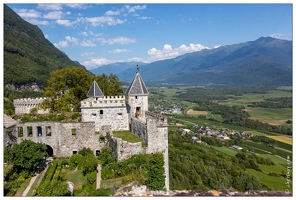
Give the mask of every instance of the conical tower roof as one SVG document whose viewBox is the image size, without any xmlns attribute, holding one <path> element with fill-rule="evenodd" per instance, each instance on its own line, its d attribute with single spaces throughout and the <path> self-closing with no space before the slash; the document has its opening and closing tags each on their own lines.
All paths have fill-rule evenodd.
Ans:
<svg viewBox="0 0 296 200">
<path fill-rule="evenodd" d="M 135 77 L 126 91 L 126 94 L 129 95 L 148 95 L 149 93 L 143 81 L 139 72 L 137 70 Z"/>
<path fill-rule="evenodd" d="M 87 94 L 87 97 L 104 97 L 104 95 L 101 90 L 96 81 L 94 80 Z"/>
</svg>

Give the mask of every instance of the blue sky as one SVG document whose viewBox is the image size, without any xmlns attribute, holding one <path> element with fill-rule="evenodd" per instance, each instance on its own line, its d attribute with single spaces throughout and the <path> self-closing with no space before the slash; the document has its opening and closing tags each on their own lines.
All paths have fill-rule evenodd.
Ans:
<svg viewBox="0 0 296 200">
<path fill-rule="evenodd" d="M 75 4 L 71 3 L 65 4 L 31 4 L 9 3 L 5 3 L 25 20 L 38 26 L 43 32 L 46 38 L 58 48 L 67 54 L 71 60 L 78 61 L 88 69 L 93 69 L 105 64 L 134 61 L 139 62 L 151 62 L 171 58 L 195 51 L 199 51 L 205 48 L 216 48 L 222 45 L 228 45 L 255 40 L 261 37 L 269 36 L 281 39 L 292 40 L 292 3 L 281 4 L 277 3 L 251 4 L 221 4 L 216 3 L 206 4 L 157 3 L 125 3 Z"/>
</svg>

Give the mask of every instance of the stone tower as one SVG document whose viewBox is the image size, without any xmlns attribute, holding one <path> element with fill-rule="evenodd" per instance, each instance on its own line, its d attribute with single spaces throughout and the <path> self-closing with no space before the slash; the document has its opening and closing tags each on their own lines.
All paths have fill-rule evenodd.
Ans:
<svg viewBox="0 0 296 200">
<path fill-rule="evenodd" d="M 87 97 L 89 97 L 81 102 L 81 108 L 82 122 L 95 122 L 95 131 L 99 131 L 99 132 L 104 134 L 109 131 L 114 130 L 112 131 L 128 130 L 128 114 L 126 110 L 125 97 L 123 96 L 104 96 L 104 95 L 95 80 L 94 80 L 88 92 Z"/>
<path fill-rule="evenodd" d="M 126 91 L 125 96 L 126 94 L 126 101 L 127 109 L 129 116 L 129 123 L 131 123 L 130 121 L 131 117 L 135 117 L 141 120 L 141 119 L 144 120 L 146 116 L 145 117 L 145 112 L 148 111 L 148 97 L 149 93 L 144 83 L 138 70 L 138 68 L 136 74 L 136 75 Z"/>
</svg>

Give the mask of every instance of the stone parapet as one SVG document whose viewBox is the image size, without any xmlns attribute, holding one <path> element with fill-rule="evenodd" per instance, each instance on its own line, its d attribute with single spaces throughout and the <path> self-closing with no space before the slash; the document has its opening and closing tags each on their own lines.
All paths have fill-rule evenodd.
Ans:
<svg viewBox="0 0 296 200">
<path fill-rule="evenodd" d="M 98 107 L 102 108 L 107 107 L 124 107 L 126 106 L 125 101 L 125 97 L 123 96 L 105 96 L 102 98 L 92 98 L 94 97 L 88 98 L 86 99 L 81 102 L 81 108 L 87 108 Z"/>
</svg>

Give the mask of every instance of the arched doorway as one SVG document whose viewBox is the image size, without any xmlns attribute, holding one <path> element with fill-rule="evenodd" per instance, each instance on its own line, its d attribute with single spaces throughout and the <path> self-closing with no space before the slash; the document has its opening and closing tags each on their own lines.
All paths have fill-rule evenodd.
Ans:
<svg viewBox="0 0 296 200">
<path fill-rule="evenodd" d="M 46 144 L 47 150 L 46 151 L 49 157 L 52 157 L 53 155 L 53 150 L 51 146 L 47 145 Z"/>
</svg>

